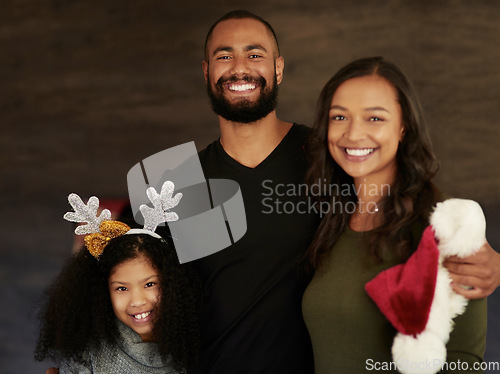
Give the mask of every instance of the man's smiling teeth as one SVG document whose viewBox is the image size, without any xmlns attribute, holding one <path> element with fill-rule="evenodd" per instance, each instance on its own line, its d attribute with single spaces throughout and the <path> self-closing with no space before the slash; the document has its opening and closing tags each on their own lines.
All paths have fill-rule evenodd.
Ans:
<svg viewBox="0 0 500 374">
<path fill-rule="evenodd" d="M 133 317 L 137 319 L 142 319 L 148 317 L 151 313 L 151 311 L 148 312 L 147 312 L 140 314 L 134 315 Z"/>
<path fill-rule="evenodd" d="M 248 83 L 249 84 L 233 84 L 229 85 L 229 90 L 234 91 L 242 91 L 251 90 L 255 89 L 256 86 L 257 85 Z"/>
<path fill-rule="evenodd" d="M 374 150 L 374 148 L 355 149 L 347 148 L 346 149 L 346 153 L 351 156 L 365 156 L 373 152 Z"/>
</svg>

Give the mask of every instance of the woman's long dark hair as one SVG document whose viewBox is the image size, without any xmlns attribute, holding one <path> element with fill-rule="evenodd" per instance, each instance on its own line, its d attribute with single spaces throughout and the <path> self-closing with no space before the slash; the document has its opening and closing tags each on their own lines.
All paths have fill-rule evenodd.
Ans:
<svg viewBox="0 0 500 374">
<path fill-rule="evenodd" d="M 114 267 L 128 260 L 144 255 L 160 275 L 160 294 L 153 334 L 163 360 L 166 362 L 169 357 L 173 358 L 174 364 L 178 369 L 185 368 L 196 359 L 200 342 L 198 318 L 201 300 L 200 294 L 200 281 L 190 264 L 179 265 L 172 241 L 166 241 L 155 238 L 147 234 L 121 235 L 111 240 L 97 261 L 84 247 L 66 264 L 53 284 L 46 290 L 44 308 L 40 311 L 41 329 L 34 357 L 39 360 L 50 358 L 57 361 L 61 359 L 70 359 L 80 362 L 85 362 L 84 352 L 94 349 L 104 342 L 113 344 L 117 333 L 117 325 L 108 290 L 108 280 L 110 273 Z"/>
<path fill-rule="evenodd" d="M 327 136 L 328 132 L 330 107 L 334 94 L 341 84 L 352 78 L 367 76 L 378 76 L 384 78 L 396 89 L 402 114 L 402 124 L 404 128 L 404 136 L 399 145 L 396 157 L 397 163 L 397 174 L 389 192 L 378 205 L 383 214 L 380 226 L 370 232 L 369 239 L 371 255 L 380 260 L 382 254 L 388 251 L 401 259 L 407 258 L 412 252 L 410 241 L 410 225 L 419 219 L 427 220 L 438 194 L 431 180 L 439 168 L 432 150 L 431 141 L 424 123 L 422 108 L 415 90 L 410 82 L 397 66 L 378 57 L 358 59 L 340 69 L 325 85 L 318 99 L 311 141 L 309 145 L 310 157 L 310 167 L 306 177 L 310 186 L 316 183 L 341 186 L 353 186 L 354 182 L 333 159 L 329 153 Z M 307 252 L 307 261 L 311 269 L 315 270 L 319 268 L 325 255 L 334 245 L 348 224 L 352 209 L 347 209 L 348 204 L 357 203 L 357 198 L 352 187 L 353 193 L 347 194 L 342 188 L 329 188 L 334 194 L 321 197 L 328 200 L 333 209 L 323 219 Z M 340 200 L 341 204 L 332 204 Z"/>
</svg>

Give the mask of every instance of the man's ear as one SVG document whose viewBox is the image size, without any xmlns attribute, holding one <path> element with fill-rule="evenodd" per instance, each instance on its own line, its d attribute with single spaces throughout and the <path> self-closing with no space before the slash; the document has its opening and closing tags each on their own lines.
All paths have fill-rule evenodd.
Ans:
<svg viewBox="0 0 500 374">
<path fill-rule="evenodd" d="M 203 60 L 202 63 L 202 68 L 205 80 L 205 83 L 208 84 L 208 67 L 209 65 L 207 61 Z"/>
<path fill-rule="evenodd" d="M 280 56 L 276 58 L 275 63 L 275 70 L 277 82 L 279 85 L 283 79 L 284 63 L 284 58 Z"/>
</svg>

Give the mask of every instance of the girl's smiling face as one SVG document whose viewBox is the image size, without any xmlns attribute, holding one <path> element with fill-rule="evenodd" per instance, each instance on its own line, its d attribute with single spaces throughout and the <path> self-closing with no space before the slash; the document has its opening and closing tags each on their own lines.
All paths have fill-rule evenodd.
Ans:
<svg viewBox="0 0 500 374">
<path fill-rule="evenodd" d="M 112 305 L 114 312 L 118 319 L 137 333 L 143 341 L 151 341 L 155 315 L 154 311 L 159 299 L 160 291 L 159 275 L 157 270 L 153 267 L 148 259 L 142 255 L 126 261 L 114 267 L 110 274 L 108 281 L 108 286 Z"/>
<path fill-rule="evenodd" d="M 401 109 L 395 88 L 384 78 L 374 75 L 349 79 L 340 85 L 333 96 L 329 113 L 328 138 L 328 146 L 330 154 L 339 165 L 346 173 L 354 178 L 355 183 L 392 183 L 396 170 L 396 154 L 403 132 Z"/>
</svg>

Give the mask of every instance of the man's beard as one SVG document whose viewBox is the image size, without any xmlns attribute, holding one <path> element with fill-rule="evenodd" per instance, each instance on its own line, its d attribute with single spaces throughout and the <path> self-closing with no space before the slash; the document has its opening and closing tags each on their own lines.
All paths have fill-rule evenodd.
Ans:
<svg viewBox="0 0 500 374">
<path fill-rule="evenodd" d="M 278 88 L 277 79 L 275 73 L 273 87 L 268 87 L 265 79 L 260 76 L 256 79 L 249 76 L 245 76 L 241 79 L 234 76 L 224 79 L 221 77 L 217 82 L 213 91 L 210 82 L 210 78 L 208 75 L 207 91 L 211 101 L 213 111 L 218 115 L 229 121 L 243 123 L 250 123 L 255 122 L 265 117 L 275 109 L 277 104 L 277 98 Z M 261 92 L 256 102 L 252 102 L 248 100 L 243 100 L 233 104 L 224 97 L 223 85 L 228 82 L 238 82 L 236 81 L 256 82 Z"/>
</svg>

